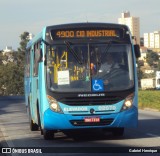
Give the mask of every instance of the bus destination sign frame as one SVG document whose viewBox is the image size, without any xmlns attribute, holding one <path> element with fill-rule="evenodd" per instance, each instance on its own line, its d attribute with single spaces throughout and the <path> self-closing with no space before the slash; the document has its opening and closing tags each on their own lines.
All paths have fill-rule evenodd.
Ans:
<svg viewBox="0 0 160 156">
<path fill-rule="evenodd" d="M 62 30 L 51 30 L 51 35 L 53 40 L 58 39 L 72 39 L 89 38 L 111 38 L 109 37 L 114 38 L 120 38 L 121 34 L 121 31 L 117 29 L 62 29 L 64 30 L 60 29 Z"/>
</svg>

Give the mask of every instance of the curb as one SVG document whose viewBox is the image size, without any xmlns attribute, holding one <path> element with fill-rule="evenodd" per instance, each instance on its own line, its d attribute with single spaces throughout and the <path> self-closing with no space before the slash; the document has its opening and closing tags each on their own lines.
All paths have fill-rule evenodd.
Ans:
<svg viewBox="0 0 160 156">
<path fill-rule="evenodd" d="M 143 110 L 156 112 L 160 112 L 158 109 L 148 108 L 143 108 Z"/>
</svg>

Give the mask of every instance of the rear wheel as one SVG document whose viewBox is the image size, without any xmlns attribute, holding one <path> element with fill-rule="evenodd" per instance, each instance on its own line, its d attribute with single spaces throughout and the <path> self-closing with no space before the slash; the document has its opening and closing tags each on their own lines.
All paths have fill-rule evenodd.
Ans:
<svg viewBox="0 0 160 156">
<path fill-rule="evenodd" d="M 42 129 L 40 116 L 39 109 L 39 105 L 37 105 L 37 112 L 38 124 L 39 128 L 41 132 L 41 135 L 43 135 L 43 129 Z"/>
<path fill-rule="evenodd" d="M 43 135 L 45 140 L 50 140 L 54 139 L 54 131 L 48 130 L 43 130 Z"/>
<path fill-rule="evenodd" d="M 37 124 L 33 123 L 33 120 L 30 120 L 30 130 L 33 131 L 38 131 L 39 128 Z"/>
</svg>

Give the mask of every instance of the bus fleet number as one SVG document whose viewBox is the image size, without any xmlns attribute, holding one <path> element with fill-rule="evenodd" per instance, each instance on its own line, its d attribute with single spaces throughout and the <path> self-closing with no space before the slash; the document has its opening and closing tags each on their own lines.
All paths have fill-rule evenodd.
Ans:
<svg viewBox="0 0 160 156">
<path fill-rule="evenodd" d="M 64 38 L 66 38 L 69 37 L 67 38 L 74 37 L 74 31 L 58 31 L 56 35 L 59 37 Z"/>
</svg>

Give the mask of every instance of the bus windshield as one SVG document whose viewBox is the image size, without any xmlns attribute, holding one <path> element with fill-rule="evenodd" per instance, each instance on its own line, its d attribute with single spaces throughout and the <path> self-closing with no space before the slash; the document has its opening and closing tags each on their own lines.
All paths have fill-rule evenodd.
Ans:
<svg viewBox="0 0 160 156">
<path fill-rule="evenodd" d="M 125 90 L 131 88 L 134 84 L 133 65 L 133 61 L 131 49 L 131 44 L 120 44 L 116 43 L 112 44 L 89 43 L 87 44 L 70 44 L 69 47 L 65 44 L 48 46 L 47 51 L 47 84 L 48 88 L 52 91 L 63 92 L 78 92 L 107 91 L 114 91 Z M 93 90 L 93 86 L 95 82 L 100 82 L 102 86 L 103 90 Z"/>
</svg>

